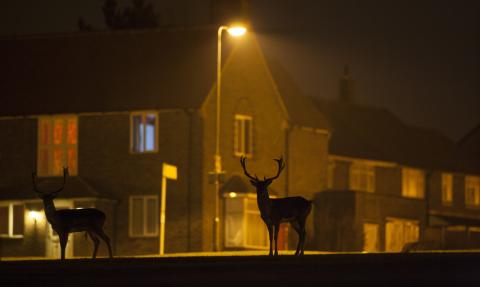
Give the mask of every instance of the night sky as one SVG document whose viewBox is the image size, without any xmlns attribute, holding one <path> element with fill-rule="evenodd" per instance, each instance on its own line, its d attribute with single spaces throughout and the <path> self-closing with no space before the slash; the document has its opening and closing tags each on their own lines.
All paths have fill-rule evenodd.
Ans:
<svg viewBox="0 0 480 287">
<path fill-rule="evenodd" d="M 312 1 L 290 0 L 253 0 L 251 6 L 253 24 L 264 49 L 276 56 L 306 94 L 326 98 L 333 98 L 338 96 L 338 79 L 345 64 L 349 64 L 356 86 L 355 103 L 384 107 L 393 112 L 407 123 L 438 129 L 456 141 L 480 123 L 479 62 L 479 1 L 471 0 L 376 0 L 322 0 Z M 103 0 L 25 0 L 21 1 L 6 1 L 0 10 L 0 35 L 77 32 L 77 19 L 82 17 L 97 30 L 105 29 L 101 8 Z M 173 13 L 197 22 L 208 12 L 207 0 L 179 0 L 175 1 L 157 0 L 153 2 L 159 15 L 166 19 Z M 174 6 L 191 6 L 188 12 L 180 12 Z"/>
</svg>

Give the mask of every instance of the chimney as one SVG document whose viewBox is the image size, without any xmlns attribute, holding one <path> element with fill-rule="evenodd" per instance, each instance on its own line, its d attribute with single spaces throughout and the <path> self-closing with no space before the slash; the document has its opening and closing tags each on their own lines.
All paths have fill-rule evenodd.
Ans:
<svg viewBox="0 0 480 287">
<path fill-rule="evenodd" d="M 344 69 L 344 73 L 340 78 L 339 82 L 340 94 L 340 101 L 352 103 L 354 99 L 354 82 L 351 78 L 348 65 L 345 65 Z"/>
</svg>

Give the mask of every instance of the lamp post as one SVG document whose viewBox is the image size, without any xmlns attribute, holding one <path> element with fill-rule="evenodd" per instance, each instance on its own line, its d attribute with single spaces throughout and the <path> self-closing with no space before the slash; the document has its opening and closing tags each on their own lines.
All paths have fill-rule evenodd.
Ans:
<svg viewBox="0 0 480 287">
<path fill-rule="evenodd" d="M 220 151 L 220 132 L 221 86 L 221 54 L 222 46 L 221 42 L 222 38 L 222 33 L 225 29 L 231 36 L 238 37 L 244 35 L 246 32 L 246 28 L 242 26 L 221 26 L 218 28 L 217 39 L 217 77 L 216 100 L 216 131 L 215 146 L 214 165 L 214 169 L 215 199 L 214 233 L 214 241 L 213 243 L 214 251 L 220 251 L 220 228 L 219 205 L 220 176 L 225 173 L 222 169 L 222 165 Z"/>
</svg>

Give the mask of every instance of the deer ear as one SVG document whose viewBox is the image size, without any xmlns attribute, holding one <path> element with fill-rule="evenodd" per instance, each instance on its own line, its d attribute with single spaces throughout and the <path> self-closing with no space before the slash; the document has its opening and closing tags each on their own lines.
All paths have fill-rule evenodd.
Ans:
<svg viewBox="0 0 480 287">
<path fill-rule="evenodd" d="M 250 180 L 250 183 L 254 186 L 256 186 L 256 182 L 254 180 Z"/>
</svg>

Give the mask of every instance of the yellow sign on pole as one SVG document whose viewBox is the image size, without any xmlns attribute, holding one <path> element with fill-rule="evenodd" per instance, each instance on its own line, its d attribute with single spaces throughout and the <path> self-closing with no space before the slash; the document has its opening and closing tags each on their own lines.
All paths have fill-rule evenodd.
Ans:
<svg viewBox="0 0 480 287">
<path fill-rule="evenodd" d="M 167 179 L 177 180 L 177 167 L 166 163 L 163 163 L 162 175 L 161 196 L 160 220 L 159 247 L 159 254 L 164 256 L 165 236 L 165 228 L 166 216 L 165 218 L 166 210 L 166 203 L 167 183 Z"/>
</svg>

